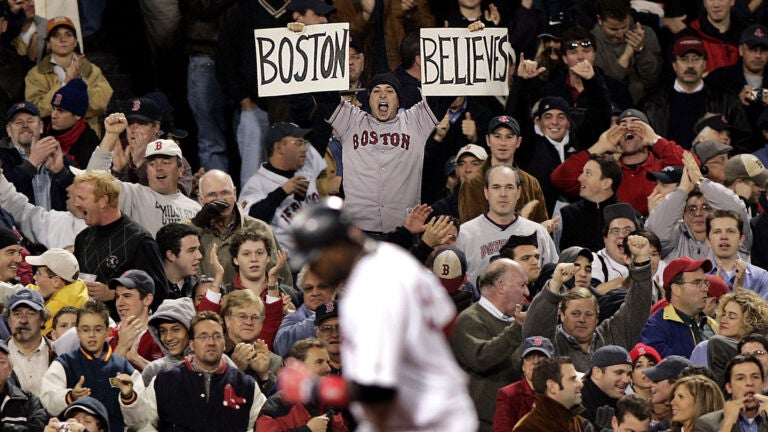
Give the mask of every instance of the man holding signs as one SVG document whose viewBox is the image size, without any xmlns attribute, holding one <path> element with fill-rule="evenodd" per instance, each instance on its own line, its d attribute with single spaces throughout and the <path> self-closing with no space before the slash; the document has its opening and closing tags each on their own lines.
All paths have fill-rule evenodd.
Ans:
<svg viewBox="0 0 768 432">
<path fill-rule="evenodd" d="M 422 170 L 426 141 L 439 120 L 435 113 L 443 114 L 453 98 L 440 98 L 429 102 L 438 102 L 429 106 L 425 99 L 407 110 L 399 112 L 401 95 L 400 83 L 391 73 L 375 75 L 368 85 L 370 114 L 363 111 L 346 102 L 335 93 L 317 93 L 316 99 L 328 121 L 340 134 L 345 173 L 344 188 L 346 197 L 345 208 L 363 230 L 373 234 L 388 232 L 401 225 L 411 207 L 419 203 Z M 482 30 L 483 23 L 474 23 L 469 26 L 470 31 Z M 303 26 L 292 22 L 288 27 L 296 32 L 302 30 Z"/>
</svg>

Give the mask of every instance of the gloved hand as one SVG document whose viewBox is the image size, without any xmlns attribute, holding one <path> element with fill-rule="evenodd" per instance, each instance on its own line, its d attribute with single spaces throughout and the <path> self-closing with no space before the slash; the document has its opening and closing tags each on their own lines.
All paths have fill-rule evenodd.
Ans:
<svg viewBox="0 0 768 432">
<path fill-rule="evenodd" d="M 612 430 L 612 424 L 611 420 L 615 414 L 615 409 L 607 405 L 605 405 L 597 408 L 595 418 L 595 425 L 598 430 L 605 429 Z"/>
<path fill-rule="evenodd" d="M 226 201 L 220 200 L 214 200 L 204 205 L 200 212 L 191 219 L 192 223 L 197 226 L 203 228 L 209 226 L 211 220 L 218 216 L 230 206 Z"/>
</svg>

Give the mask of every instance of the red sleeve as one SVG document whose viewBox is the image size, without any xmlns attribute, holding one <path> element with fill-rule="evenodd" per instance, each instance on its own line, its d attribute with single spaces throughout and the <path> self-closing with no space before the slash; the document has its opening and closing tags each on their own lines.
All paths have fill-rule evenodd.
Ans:
<svg viewBox="0 0 768 432">
<path fill-rule="evenodd" d="M 211 301 L 204 295 L 200 303 L 196 308 L 196 312 L 211 311 L 216 313 L 220 313 L 221 309 L 221 303 L 215 303 Z"/>
<path fill-rule="evenodd" d="M 266 342 L 270 350 L 273 350 L 272 345 L 283 316 L 283 301 L 278 301 L 268 304 L 265 302 L 266 314 L 261 333 L 258 337 Z"/>
<path fill-rule="evenodd" d="M 117 345 L 119 340 L 118 335 L 120 325 L 118 325 L 110 329 L 110 332 L 107 339 L 110 347 L 114 351 Z"/>
<path fill-rule="evenodd" d="M 493 432 L 509 432 L 514 427 L 515 423 L 511 414 L 515 411 L 512 401 L 512 398 L 502 388 L 497 393 L 496 409 L 493 421 Z"/>
<path fill-rule="evenodd" d="M 564 194 L 574 197 L 578 197 L 580 186 L 578 179 L 582 172 L 584 166 L 590 158 L 589 152 L 584 150 L 571 156 L 558 166 L 553 172 L 550 177 L 551 182 L 553 186 Z"/>
<path fill-rule="evenodd" d="M 682 156 L 685 151 L 681 146 L 677 145 L 674 141 L 670 141 L 662 137 L 653 145 L 652 150 L 655 155 L 663 162 L 663 166 L 683 166 Z M 699 162 L 695 155 L 694 153 L 694 158 Z"/>
</svg>

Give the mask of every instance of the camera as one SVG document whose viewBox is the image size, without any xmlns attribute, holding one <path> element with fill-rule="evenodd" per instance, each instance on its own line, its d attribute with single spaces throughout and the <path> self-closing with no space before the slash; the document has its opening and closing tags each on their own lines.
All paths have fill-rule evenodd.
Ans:
<svg viewBox="0 0 768 432">
<path fill-rule="evenodd" d="M 65 422 L 59 422 L 55 425 L 57 429 L 57 431 L 68 432 L 71 430 L 71 423 Z"/>
<path fill-rule="evenodd" d="M 750 96 L 753 101 L 762 100 L 767 96 L 768 96 L 768 89 L 760 88 L 752 90 Z"/>
</svg>

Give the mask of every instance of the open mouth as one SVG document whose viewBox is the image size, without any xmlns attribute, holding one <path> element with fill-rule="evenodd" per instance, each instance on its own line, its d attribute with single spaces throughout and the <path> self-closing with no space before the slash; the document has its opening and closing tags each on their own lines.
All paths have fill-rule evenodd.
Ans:
<svg viewBox="0 0 768 432">
<path fill-rule="evenodd" d="M 378 110 L 383 114 L 388 114 L 390 108 L 388 103 L 384 102 L 380 102 L 378 105 Z"/>
</svg>

